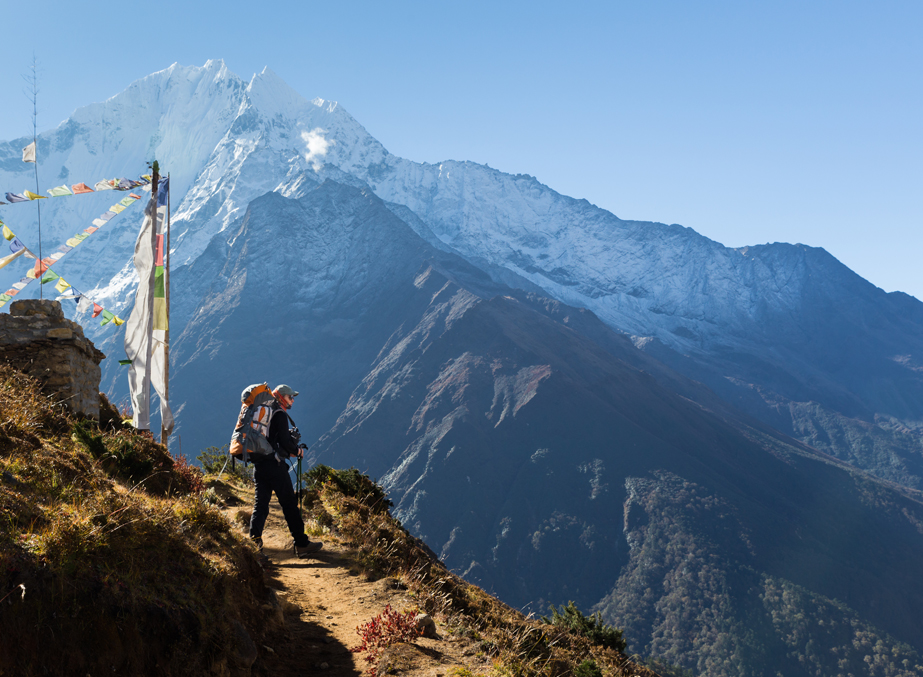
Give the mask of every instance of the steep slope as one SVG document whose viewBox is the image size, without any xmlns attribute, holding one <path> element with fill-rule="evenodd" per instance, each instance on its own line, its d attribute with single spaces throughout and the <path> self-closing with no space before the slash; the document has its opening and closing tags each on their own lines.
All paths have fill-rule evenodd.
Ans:
<svg viewBox="0 0 923 677">
<path fill-rule="evenodd" d="M 396 503 L 395 514 L 438 552 L 451 568 L 515 604 L 539 610 L 572 598 L 585 608 L 597 604 L 611 622 L 626 628 L 633 650 L 712 675 L 762 674 L 779 669 L 783 674 L 845 674 L 876 659 L 899 671 L 905 657 L 914 675 L 923 633 L 915 608 L 923 599 L 912 562 L 923 553 L 923 503 L 919 494 L 902 493 L 811 450 L 735 422 L 737 428 L 680 396 L 564 325 L 511 297 L 477 298 L 431 269 L 413 279 L 413 286 L 432 300 L 416 325 L 406 324 L 394 334 L 335 426 L 312 450 L 313 460 L 343 467 L 351 463 L 380 477 Z M 824 621 L 807 649 L 792 641 L 790 631 L 802 615 Z"/>
<path fill-rule="evenodd" d="M 275 595 L 266 587 L 254 549 L 204 497 L 201 473 L 147 438 L 121 429 L 119 414 L 103 399 L 100 403 L 104 430 L 69 416 L 59 403 L 41 392 L 39 383 L 6 365 L 0 366 L 0 601 L 4 604 L 0 622 L 0 673 L 27 676 L 113 674 L 133 676 L 156 675 L 249 674 L 248 649 L 278 630 L 270 613 Z"/>
</svg>

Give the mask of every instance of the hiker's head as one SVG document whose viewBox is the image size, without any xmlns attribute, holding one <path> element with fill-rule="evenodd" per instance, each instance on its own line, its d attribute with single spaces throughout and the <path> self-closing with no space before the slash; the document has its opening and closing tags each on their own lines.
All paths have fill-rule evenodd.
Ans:
<svg viewBox="0 0 923 677">
<path fill-rule="evenodd" d="M 286 410 L 292 407 L 295 398 L 299 393 L 286 384 L 279 384 L 272 392 L 273 395 Z"/>
</svg>

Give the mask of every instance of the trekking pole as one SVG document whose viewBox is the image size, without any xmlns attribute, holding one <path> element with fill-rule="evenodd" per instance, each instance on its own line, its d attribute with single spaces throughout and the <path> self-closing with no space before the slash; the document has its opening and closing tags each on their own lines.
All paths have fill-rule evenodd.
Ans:
<svg viewBox="0 0 923 677">
<path fill-rule="evenodd" d="M 299 509 L 302 514 L 302 519 L 303 517 L 302 487 L 302 458 L 300 454 L 297 463 L 297 483 L 298 487 L 297 492 L 299 507 Z M 303 450 L 302 453 L 303 456 Z"/>
</svg>

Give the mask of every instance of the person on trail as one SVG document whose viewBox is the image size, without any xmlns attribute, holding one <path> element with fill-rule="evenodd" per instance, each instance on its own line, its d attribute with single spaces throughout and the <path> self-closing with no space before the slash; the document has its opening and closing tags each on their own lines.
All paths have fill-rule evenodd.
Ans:
<svg viewBox="0 0 923 677">
<path fill-rule="evenodd" d="M 289 386 L 281 384 L 272 391 L 274 398 L 269 428 L 268 440 L 276 451 L 275 455 L 259 457 L 254 461 L 255 497 L 249 530 L 250 537 L 263 553 L 262 532 L 268 515 L 271 496 L 274 491 L 281 507 L 290 532 L 294 540 L 294 552 L 297 557 L 303 558 L 322 549 L 323 543 L 310 541 L 305 533 L 304 524 L 289 474 L 289 466 L 285 459 L 292 457 L 302 457 L 303 451 L 288 426 L 289 418 L 286 412 L 291 408 L 298 393 Z"/>
</svg>

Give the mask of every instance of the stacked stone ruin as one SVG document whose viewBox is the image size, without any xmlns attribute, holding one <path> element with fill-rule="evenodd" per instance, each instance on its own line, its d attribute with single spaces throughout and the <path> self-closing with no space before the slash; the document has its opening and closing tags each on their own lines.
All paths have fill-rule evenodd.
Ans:
<svg viewBox="0 0 923 677">
<path fill-rule="evenodd" d="M 9 314 L 0 313 L 0 362 L 7 363 L 41 382 L 43 391 L 77 414 L 95 418 L 99 417 L 99 387 L 101 376 L 100 363 L 105 357 L 84 334 L 80 325 L 65 318 L 59 302 L 50 300 L 19 300 L 11 303 Z"/>
</svg>

